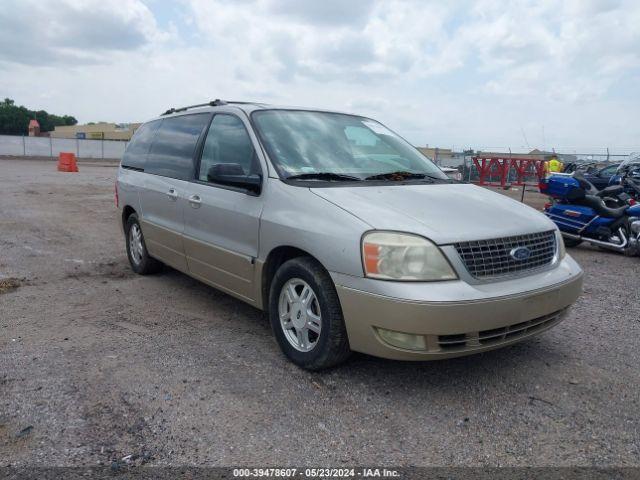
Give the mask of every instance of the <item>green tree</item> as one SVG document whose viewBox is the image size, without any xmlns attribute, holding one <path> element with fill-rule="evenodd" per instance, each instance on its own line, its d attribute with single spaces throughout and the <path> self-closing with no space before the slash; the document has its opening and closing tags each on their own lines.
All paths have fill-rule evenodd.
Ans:
<svg viewBox="0 0 640 480">
<path fill-rule="evenodd" d="M 60 116 L 49 113 L 43 110 L 34 111 L 30 110 L 23 106 L 16 106 L 13 99 L 5 98 L 0 104 L 0 134 L 17 135 L 24 135 L 28 134 L 28 126 L 31 119 L 37 119 L 40 125 L 41 131 L 52 131 L 56 126 L 73 125 L 77 124 L 77 120 L 72 116 L 66 115 Z"/>
</svg>

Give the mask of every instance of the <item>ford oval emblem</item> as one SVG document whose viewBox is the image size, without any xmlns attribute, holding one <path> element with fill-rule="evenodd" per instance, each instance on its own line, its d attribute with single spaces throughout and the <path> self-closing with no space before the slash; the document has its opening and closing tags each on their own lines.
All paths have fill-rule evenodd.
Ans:
<svg viewBox="0 0 640 480">
<path fill-rule="evenodd" d="M 510 255 L 514 260 L 521 261 L 527 260 L 531 255 L 531 251 L 526 247 L 515 247 L 510 251 Z"/>
</svg>

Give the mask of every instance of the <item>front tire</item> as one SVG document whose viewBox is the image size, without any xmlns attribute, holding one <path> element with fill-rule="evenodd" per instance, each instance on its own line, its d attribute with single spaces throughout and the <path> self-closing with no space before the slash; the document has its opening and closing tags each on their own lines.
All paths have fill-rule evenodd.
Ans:
<svg viewBox="0 0 640 480">
<path fill-rule="evenodd" d="M 307 370 L 320 370 L 337 365 L 345 361 L 351 353 L 339 299 L 333 283 L 326 270 L 314 259 L 307 257 L 298 257 L 284 263 L 277 271 L 271 284 L 269 299 L 269 315 L 272 328 L 277 341 L 284 354 L 295 364 Z"/>
<path fill-rule="evenodd" d="M 127 254 L 132 270 L 141 275 L 156 273 L 162 269 L 162 263 L 155 259 L 149 256 L 142 231 L 137 215 L 134 213 L 128 217 L 125 225 L 126 245 Z"/>
</svg>

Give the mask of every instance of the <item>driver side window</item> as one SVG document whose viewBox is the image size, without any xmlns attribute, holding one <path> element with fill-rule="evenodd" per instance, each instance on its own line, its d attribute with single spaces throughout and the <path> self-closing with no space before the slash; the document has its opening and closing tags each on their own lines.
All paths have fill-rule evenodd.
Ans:
<svg viewBox="0 0 640 480">
<path fill-rule="evenodd" d="M 206 137 L 202 153 L 198 175 L 199 180 L 206 182 L 212 182 L 208 174 L 213 166 L 223 164 L 232 164 L 240 175 L 246 175 L 259 172 L 256 155 L 250 138 L 242 121 L 234 115 L 224 114 L 217 114 L 213 119 Z"/>
</svg>

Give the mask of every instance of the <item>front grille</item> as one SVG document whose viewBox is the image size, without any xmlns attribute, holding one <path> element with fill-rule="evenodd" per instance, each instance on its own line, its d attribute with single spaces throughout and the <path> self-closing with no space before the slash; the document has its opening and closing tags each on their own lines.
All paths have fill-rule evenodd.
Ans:
<svg viewBox="0 0 640 480">
<path fill-rule="evenodd" d="M 483 279 L 513 275 L 542 268 L 552 263 L 556 250 L 556 239 L 554 231 L 485 240 L 456 243 L 454 246 L 462 261 L 470 274 L 475 278 Z M 518 260 L 512 256 L 510 252 L 519 247 L 525 247 L 530 251 L 527 259 Z"/>
<path fill-rule="evenodd" d="M 550 314 L 527 321 L 518 323 L 503 327 L 493 329 L 454 335 L 433 335 L 433 340 L 429 341 L 429 344 L 434 346 L 433 350 L 451 352 L 461 351 L 503 343 L 549 328 L 562 320 L 565 309 Z"/>
</svg>

